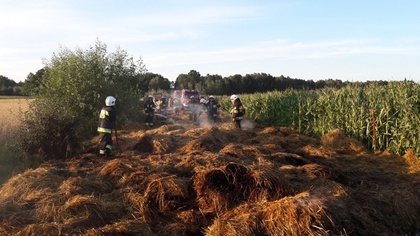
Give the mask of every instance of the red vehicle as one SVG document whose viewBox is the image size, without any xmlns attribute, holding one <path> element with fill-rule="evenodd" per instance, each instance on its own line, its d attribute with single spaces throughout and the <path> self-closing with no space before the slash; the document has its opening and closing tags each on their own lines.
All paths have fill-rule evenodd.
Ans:
<svg viewBox="0 0 420 236">
<path fill-rule="evenodd" d="M 192 95 L 198 104 L 200 99 L 199 94 L 199 92 L 197 90 L 193 89 L 182 89 L 181 92 L 181 98 L 180 98 L 182 106 L 182 109 L 187 110 L 188 108 L 188 103 L 190 102 L 191 98 Z"/>
</svg>

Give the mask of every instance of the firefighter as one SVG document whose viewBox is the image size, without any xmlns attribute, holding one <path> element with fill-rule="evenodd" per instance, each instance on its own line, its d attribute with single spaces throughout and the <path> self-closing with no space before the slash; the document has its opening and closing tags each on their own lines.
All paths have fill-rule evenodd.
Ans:
<svg viewBox="0 0 420 236">
<path fill-rule="evenodd" d="M 147 100 L 144 105 L 144 111 L 146 116 L 145 119 L 145 125 L 149 127 L 153 127 L 154 112 L 155 112 L 156 105 L 153 100 L 153 96 L 151 95 L 149 95 Z"/>
<path fill-rule="evenodd" d="M 172 105 L 174 109 L 175 115 L 178 116 L 182 105 L 180 99 L 178 97 L 174 97 L 172 100 Z"/>
<path fill-rule="evenodd" d="M 162 113 L 162 107 L 163 103 L 162 99 L 156 98 L 155 102 L 156 110 L 157 113 Z"/>
<path fill-rule="evenodd" d="M 115 128 L 116 116 L 116 112 L 115 105 L 116 99 L 112 96 L 108 96 L 105 100 L 105 106 L 101 109 L 99 117 L 98 127 L 97 130 L 101 135 L 101 139 L 99 145 L 99 154 L 107 157 L 112 156 L 112 130 L 114 126 Z"/>
<path fill-rule="evenodd" d="M 191 96 L 190 98 L 189 105 L 189 120 L 191 121 L 195 121 L 197 120 L 197 116 L 198 108 L 199 104 L 197 102 L 195 98 L 195 96 Z"/>
<path fill-rule="evenodd" d="M 209 121 L 209 123 L 213 124 L 217 121 L 218 115 L 218 109 L 220 106 L 220 104 L 215 100 L 214 96 L 210 95 L 209 98 L 208 102 L 205 104 L 207 108 L 207 113 Z"/>
<path fill-rule="evenodd" d="M 241 122 L 243 119 L 245 112 L 245 110 L 240 99 L 237 95 L 233 94 L 234 95 L 231 95 L 230 99 L 232 103 L 231 114 L 232 122 L 234 122 L 237 128 L 240 129 L 241 129 Z"/>
</svg>

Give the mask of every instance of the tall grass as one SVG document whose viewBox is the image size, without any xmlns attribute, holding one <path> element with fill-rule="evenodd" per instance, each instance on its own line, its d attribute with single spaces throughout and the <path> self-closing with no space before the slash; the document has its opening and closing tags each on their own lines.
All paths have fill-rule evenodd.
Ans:
<svg viewBox="0 0 420 236">
<path fill-rule="evenodd" d="M 24 99 L 6 98 L 2 97 L 4 98 L 0 98 L 0 184 L 4 182 L 9 176 L 15 172 L 19 171 L 23 166 L 19 159 L 20 152 L 17 144 L 17 140 L 19 132 L 19 125 L 24 112 L 28 109 L 29 100 Z"/>
<path fill-rule="evenodd" d="M 350 85 L 341 89 L 326 88 L 322 90 L 312 91 L 314 90 L 275 92 L 239 95 L 246 109 L 246 116 L 262 124 L 268 125 L 293 127 L 302 133 L 316 136 L 320 136 L 334 129 L 341 129 L 348 135 L 355 138 L 364 143 L 366 147 L 372 150 L 388 150 L 397 154 L 403 154 L 409 149 L 413 149 L 418 156 L 420 152 L 420 85 L 410 81 L 401 81 L 397 82 L 390 82 L 384 86 L 357 87 Z M 228 98 L 220 98 L 222 106 L 230 106 Z"/>
</svg>

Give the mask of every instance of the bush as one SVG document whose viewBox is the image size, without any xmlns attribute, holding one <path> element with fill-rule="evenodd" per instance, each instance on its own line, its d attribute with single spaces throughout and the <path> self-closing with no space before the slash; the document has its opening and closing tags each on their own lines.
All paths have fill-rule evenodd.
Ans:
<svg viewBox="0 0 420 236">
<path fill-rule="evenodd" d="M 66 49 L 62 49 L 53 56 L 46 64 L 41 85 L 38 89 L 38 95 L 24 119 L 20 144 L 25 152 L 27 158 L 36 158 L 40 161 L 51 159 L 59 159 L 71 156 L 81 147 L 82 142 L 92 137 L 96 134 L 97 123 L 100 110 L 107 96 L 114 96 L 117 100 L 116 104 L 118 124 L 130 120 L 139 120 L 139 98 L 143 95 L 143 91 L 136 86 L 140 74 L 146 71 L 141 59 L 135 63 L 132 57 L 129 57 L 125 51 L 119 49 L 113 53 L 108 53 L 104 44 L 98 42 L 86 52 L 80 49 L 73 51 Z"/>
<path fill-rule="evenodd" d="M 22 131 L 20 139 L 20 145 L 29 160 L 38 162 L 50 159 L 61 159 L 70 156 L 81 145 L 80 140 L 78 137 L 78 128 L 82 118 L 80 117 L 74 116 L 67 110 L 52 100 L 38 99 L 31 104 L 31 109 L 26 114 L 22 124 Z"/>
</svg>

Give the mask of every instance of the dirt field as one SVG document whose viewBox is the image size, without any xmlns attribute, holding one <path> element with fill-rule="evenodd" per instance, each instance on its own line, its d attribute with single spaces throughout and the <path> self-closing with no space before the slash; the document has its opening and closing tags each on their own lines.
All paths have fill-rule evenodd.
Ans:
<svg viewBox="0 0 420 236">
<path fill-rule="evenodd" d="M 173 118 L 175 123 L 148 129 L 140 124 L 128 124 L 119 133 L 119 145 L 114 145 L 115 156 L 107 160 L 96 155 L 95 148 L 98 138 L 94 139 L 81 154 L 67 161 L 52 161 L 11 178 L 0 188 L 0 235 L 212 235 L 417 235 L 420 231 L 420 168 L 418 159 L 409 152 L 402 158 L 385 152 L 373 154 L 365 150 L 361 144 L 337 130 L 331 131 L 319 140 L 299 134 L 286 127 L 262 127 L 248 120 L 248 130 L 236 130 L 231 123 L 222 123 L 212 126 L 191 122 L 185 119 Z"/>
</svg>

